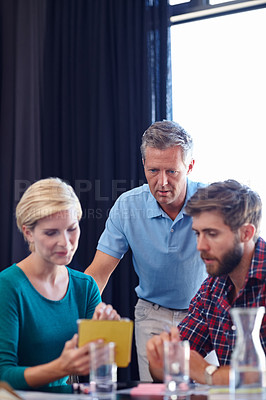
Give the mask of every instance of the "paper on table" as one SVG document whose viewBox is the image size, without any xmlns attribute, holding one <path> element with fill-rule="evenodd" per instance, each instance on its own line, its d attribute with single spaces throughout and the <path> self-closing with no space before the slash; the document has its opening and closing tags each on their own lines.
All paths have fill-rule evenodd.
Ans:
<svg viewBox="0 0 266 400">
<path fill-rule="evenodd" d="M 82 400 L 88 400 L 90 397 L 86 394 L 75 394 L 55 393 L 44 392 L 32 391 L 18 391 L 18 393 L 22 396 L 21 399 L 26 400 L 67 400 L 67 399 L 71 400 L 75 399 Z M 2 400 L 1 396 L 0 399 Z"/>
<path fill-rule="evenodd" d="M 266 394 L 263 388 L 250 388 L 248 389 L 239 389 L 233 396 L 234 397 L 239 399 L 241 398 L 242 400 L 246 399 L 248 400 L 256 398 L 257 400 L 266 398 L 265 394 Z M 229 400 L 233 397 L 230 393 L 229 387 L 225 386 L 214 386 L 209 388 L 208 396 L 208 400 Z"/>
<path fill-rule="evenodd" d="M 3 400 L 13 400 L 17 399 L 16 400 L 20 398 L 21 399 L 20 397 L 17 397 L 13 394 L 7 391 L 6 389 L 0 388 L 0 399 Z"/>
<path fill-rule="evenodd" d="M 165 385 L 162 383 L 140 383 L 139 385 L 133 388 L 128 391 L 131 395 L 164 395 L 165 391 Z M 187 391 L 187 395 L 200 395 L 205 396 L 206 400 L 208 394 L 209 386 L 205 385 L 196 384 L 192 384 L 192 385 L 188 392 Z"/>
<path fill-rule="evenodd" d="M 8 383 L 0 381 L 0 399 L 3 400 L 15 400 L 20 399 L 22 398 L 18 396 Z"/>
<path fill-rule="evenodd" d="M 160 383 L 143 383 L 131 389 L 130 394 L 133 395 L 146 395 L 150 394 L 157 395 L 155 394 L 161 395 L 163 394 L 165 389 L 165 385 Z"/>
</svg>

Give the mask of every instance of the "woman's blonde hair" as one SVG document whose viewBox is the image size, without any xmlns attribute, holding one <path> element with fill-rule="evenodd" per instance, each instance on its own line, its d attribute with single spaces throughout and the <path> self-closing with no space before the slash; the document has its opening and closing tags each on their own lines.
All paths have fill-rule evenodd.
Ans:
<svg viewBox="0 0 266 400">
<path fill-rule="evenodd" d="M 71 186 L 59 178 L 48 178 L 46 179 L 42 179 L 34 183 L 25 191 L 16 208 L 16 221 L 19 229 L 23 234 L 26 241 L 26 238 L 23 232 L 23 225 L 27 227 L 28 229 L 33 230 L 39 220 L 45 217 L 49 216 L 58 212 L 68 210 L 74 206 L 79 221 L 82 216 L 82 209 L 78 198 Z M 34 251 L 34 245 L 29 243 L 29 247 L 30 251 Z"/>
</svg>

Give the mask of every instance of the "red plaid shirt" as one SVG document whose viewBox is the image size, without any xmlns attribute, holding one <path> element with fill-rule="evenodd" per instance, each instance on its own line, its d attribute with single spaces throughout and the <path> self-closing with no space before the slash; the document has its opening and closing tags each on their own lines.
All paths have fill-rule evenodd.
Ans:
<svg viewBox="0 0 266 400">
<path fill-rule="evenodd" d="M 230 307 L 257 307 L 266 305 L 266 244 L 264 240 L 259 238 L 257 242 L 250 269 L 247 275 L 244 288 L 239 293 L 231 306 L 229 303 L 228 296 L 233 287 L 232 282 L 228 275 L 220 277 L 208 277 L 204 282 L 190 304 L 188 316 L 179 324 L 180 332 L 183 340 L 189 340 L 191 348 L 197 351 L 204 357 L 212 350 L 216 351 L 220 365 L 229 365 L 231 354 L 235 343 L 236 333 L 232 328 L 233 324 L 229 313 Z M 265 313 L 260 332 L 262 345 L 266 354 L 266 315 Z"/>
</svg>

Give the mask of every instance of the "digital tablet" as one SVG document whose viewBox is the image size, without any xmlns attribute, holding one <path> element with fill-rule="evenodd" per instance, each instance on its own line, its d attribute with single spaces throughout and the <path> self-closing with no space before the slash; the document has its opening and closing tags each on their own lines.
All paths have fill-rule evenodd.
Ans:
<svg viewBox="0 0 266 400">
<path fill-rule="evenodd" d="M 133 321 L 128 319 L 114 320 L 102 320 L 82 319 L 78 319 L 78 346 L 80 347 L 87 343 L 98 339 L 102 339 L 107 342 L 115 342 L 116 346 L 116 363 L 118 367 L 127 367 L 131 360 L 132 339 L 133 335 Z"/>
</svg>

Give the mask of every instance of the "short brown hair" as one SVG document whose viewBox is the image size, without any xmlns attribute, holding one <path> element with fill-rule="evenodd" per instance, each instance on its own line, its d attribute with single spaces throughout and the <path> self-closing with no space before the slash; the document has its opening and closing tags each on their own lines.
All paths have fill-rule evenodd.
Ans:
<svg viewBox="0 0 266 400">
<path fill-rule="evenodd" d="M 216 210 L 220 213 L 223 218 L 225 224 L 228 225 L 233 232 L 237 231 L 240 227 L 246 223 L 254 224 L 256 231 L 254 237 L 254 241 L 256 241 L 259 235 L 260 225 L 262 214 L 262 203 L 258 194 L 245 185 L 243 185 L 234 180 L 225 180 L 227 181 L 213 183 L 206 187 L 200 188 L 189 200 L 185 209 L 187 214 L 193 217 L 193 216 L 202 212 Z"/>
</svg>

